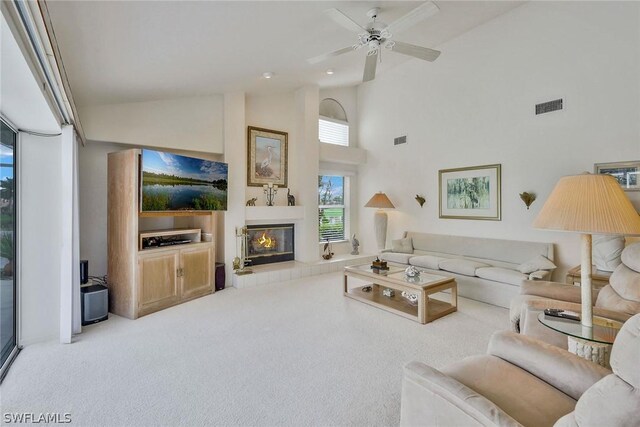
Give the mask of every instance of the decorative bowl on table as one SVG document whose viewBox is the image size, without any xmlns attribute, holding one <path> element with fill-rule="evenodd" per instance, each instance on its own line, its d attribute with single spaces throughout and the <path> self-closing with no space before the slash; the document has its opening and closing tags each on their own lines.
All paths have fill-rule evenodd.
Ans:
<svg viewBox="0 0 640 427">
<path fill-rule="evenodd" d="M 409 278 L 411 278 L 418 277 L 420 274 L 420 270 L 419 270 L 414 266 L 410 266 L 405 269 L 405 276 Z"/>
</svg>

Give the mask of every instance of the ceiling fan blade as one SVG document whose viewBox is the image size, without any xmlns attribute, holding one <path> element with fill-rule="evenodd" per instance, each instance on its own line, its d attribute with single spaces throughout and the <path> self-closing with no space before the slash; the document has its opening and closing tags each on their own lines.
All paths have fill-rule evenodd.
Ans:
<svg viewBox="0 0 640 427">
<path fill-rule="evenodd" d="M 331 52 L 311 58 L 307 59 L 307 61 L 311 64 L 315 64 L 336 56 L 344 54 L 354 50 L 354 46 L 349 46 L 344 48 Z"/>
<path fill-rule="evenodd" d="M 391 34 L 399 32 L 414 25 L 423 20 L 438 13 L 439 9 L 433 2 L 429 1 L 417 7 L 405 15 L 388 25 L 385 29 Z"/>
<path fill-rule="evenodd" d="M 392 51 L 424 60 L 431 62 L 435 61 L 439 56 L 441 52 L 433 49 L 423 47 L 401 42 L 395 41 L 393 47 L 390 47 Z"/>
<path fill-rule="evenodd" d="M 338 24 L 350 31 L 359 33 L 368 31 L 353 20 L 338 9 L 333 8 L 325 11 L 324 13 L 332 19 Z"/>
<path fill-rule="evenodd" d="M 374 55 L 370 55 L 366 57 L 366 59 L 363 77 L 363 82 L 372 81 L 375 77 L 378 59 L 379 51 Z"/>
</svg>

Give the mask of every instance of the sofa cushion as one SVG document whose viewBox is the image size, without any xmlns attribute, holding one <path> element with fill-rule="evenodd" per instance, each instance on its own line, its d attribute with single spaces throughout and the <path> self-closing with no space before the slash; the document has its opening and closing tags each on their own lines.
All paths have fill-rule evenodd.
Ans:
<svg viewBox="0 0 640 427">
<path fill-rule="evenodd" d="M 410 258 L 414 256 L 411 254 L 391 252 L 382 252 L 379 257 L 381 260 L 403 264 L 408 264 Z"/>
<path fill-rule="evenodd" d="M 629 268 L 637 272 L 640 272 L 640 243 L 635 243 L 626 247 L 623 251 L 621 257 L 622 262 Z"/>
<path fill-rule="evenodd" d="M 443 270 L 468 276 L 476 276 L 476 269 L 484 267 L 490 267 L 490 265 L 484 263 L 463 259 L 447 259 L 439 262 L 439 268 Z"/>
<path fill-rule="evenodd" d="M 450 258 L 447 258 L 429 255 L 423 255 L 421 256 L 415 256 L 410 259 L 410 264 L 419 267 L 427 268 L 437 270 L 439 269 L 439 263 Z"/>
<path fill-rule="evenodd" d="M 475 273 L 478 277 L 489 280 L 499 282 L 506 283 L 518 286 L 522 283 L 523 280 L 527 280 L 528 276 L 517 271 L 509 269 L 497 267 L 484 267 L 482 268 L 478 268 Z"/>
<path fill-rule="evenodd" d="M 640 313 L 640 302 L 633 301 L 622 298 L 612 287 L 611 285 L 607 285 L 600 290 L 597 297 L 595 305 L 596 307 L 619 312 L 625 313 L 632 315 Z"/>
<path fill-rule="evenodd" d="M 640 302 L 640 273 L 637 272 L 626 266 L 624 262 L 622 263 L 613 272 L 609 280 L 611 286 L 622 298 L 633 301 Z"/>
<path fill-rule="evenodd" d="M 574 409 L 576 401 L 564 393 L 524 370 L 495 356 L 484 355 L 469 357 L 446 367 L 442 371 L 494 403 L 512 417 L 524 426 L 552 426 L 556 420 Z M 500 381 L 495 380 L 500 377 Z"/>
<path fill-rule="evenodd" d="M 392 251 L 398 253 L 407 253 L 412 254 L 414 249 L 412 242 L 412 238 L 408 237 L 407 238 L 392 240 Z"/>
<path fill-rule="evenodd" d="M 640 399 L 640 372 L 638 368 L 638 362 L 640 359 L 640 314 L 637 314 L 627 321 L 617 335 L 611 352 L 610 363 L 614 373 L 635 388 L 636 399 Z M 636 401 L 640 406 L 640 400 Z"/>
<path fill-rule="evenodd" d="M 519 265 L 517 270 L 524 274 L 528 274 L 540 270 L 551 270 L 556 268 L 556 265 L 547 258 L 541 255 L 539 255 Z"/>
</svg>

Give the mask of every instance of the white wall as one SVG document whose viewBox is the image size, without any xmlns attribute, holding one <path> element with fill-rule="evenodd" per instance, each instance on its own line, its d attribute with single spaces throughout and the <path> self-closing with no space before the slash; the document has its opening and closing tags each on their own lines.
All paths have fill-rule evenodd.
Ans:
<svg viewBox="0 0 640 427">
<path fill-rule="evenodd" d="M 168 148 L 175 148 L 200 152 L 219 154 L 223 152 L 223 96 L 214 96 L 198 97 L 119 104 L 83 106 L 80 110 L 80 117 L 88 140 Z"/>
<path fill-rule="evenodd" d="M 377 190 L 384 190 L 398 209 L 389 214 L 388 244 L 405 230 L 511 239 L 555 242 L 559 270 L 555 277 L 560 279 L 567 267 L 579 264 L 579 239 L 578 235 L 534 230 L 531 224 L 560 176 L 593 170 L 594 163 L 640 159 L 640 4 L 629 2 L 529 2 L 439 47 L 443 54 L 433 63 L 412 60 L 358 87 L 360 146 L 368 150 L 367 164 L 360 168 L 360 206 Z M 502 222 L 438 219 L 438 169 L 502 163 Z M 373 213 L 365 209 L 360 217 L 361 242 L 368 251 L 374 248 Z M 565 110 L 534 116 L 535 103 L 564 98 Z M 524 190 L 537 193 L 538 199 L 528 211 L 517 195 Z M 405 134 L 409 137 L 407 145 L 393 146 L 393 138 Z M 427 202 L 422 210 L 414 199 L 417 193 L 426 195 Z M 628 193 L 639 207 L 638 194 Z"/>
<path fill-rule="evenodd" d="M 18 144 L 18 179 L 19 193 L 18 206 L 20 214 L 18 221 L 20 231 L 19 250 L 20 326 L 20 342 L 24 345 L 39 341 L 57 337 L 60 323 L 60 291 L 62 235 L 61 231 L 62 217 L 62 175 L 60 166 L 61 150 L 61 137 L 44 138 L 21 134 Z"/>
<path fill-rule="evenodd" d="M 86 145 L 79 147 L 79 206 L 80 228 L 80 258 L 89 260 L 89 274 L 93 276 L 103 276 L 107 274 L 107 158 L 108 153 L 137 148 L 129 145 L 89 141 Z M 172 152 L 185 155 L 218 161 L 222 161 L 221 156 L 214 154 L 171 149 Z M 223 231 L 219 230 L 217 237 L 217 250 L 222 250 L 224 243 Z M 174 224 L 159 224 L 158 228 L 171 227 Z M 217 260 L 222 260 L 216 253 Z"/>
<path fill-rule="evenodd" d="M 287 92 L 273 95 L 247 95 L 245 99 L 246 125 L 281 131 L 288 133 L 288 185 L 293 195 L 298 197 L 301 190 L 298 184 L 298 168 L 295 159 L 298 147 L 298 136 L 295 129 L 296 117 L 295 97 L 293 92 Z M 246 200 L 254 197 L 258 198 L 256 205 L 266 205 L 265 197 L 261 187 L 246 187 Z M 287 195 L 286 190 L 278 190 L 275 201 L 276 205 L 287 205 Z M 237 165 L 246 169 L 247 165 Z"/>
</svg>

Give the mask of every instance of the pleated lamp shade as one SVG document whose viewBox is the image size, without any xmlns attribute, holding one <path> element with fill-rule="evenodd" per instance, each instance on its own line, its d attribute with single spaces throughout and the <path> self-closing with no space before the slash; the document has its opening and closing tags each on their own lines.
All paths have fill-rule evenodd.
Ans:
<svg viewBox="0 0 640 427">
<path fill-rule="evenodd" d="M 382 192 L 377 192 L 365 205 L 365 207 L 370 207 L 382 209 L 386 208 L 390 209 L 394 209 L 395 207 L 386 195 L 386 194 Z"/>
<path fill-rule="evenodd" d="M 609 175 L 584 173 L 580 175 L 567 176 L 560 179 L 533 224 L 537 228 L 593 234 L 640 234 L 640 217 L 615 178 Z"/>
</svg>

